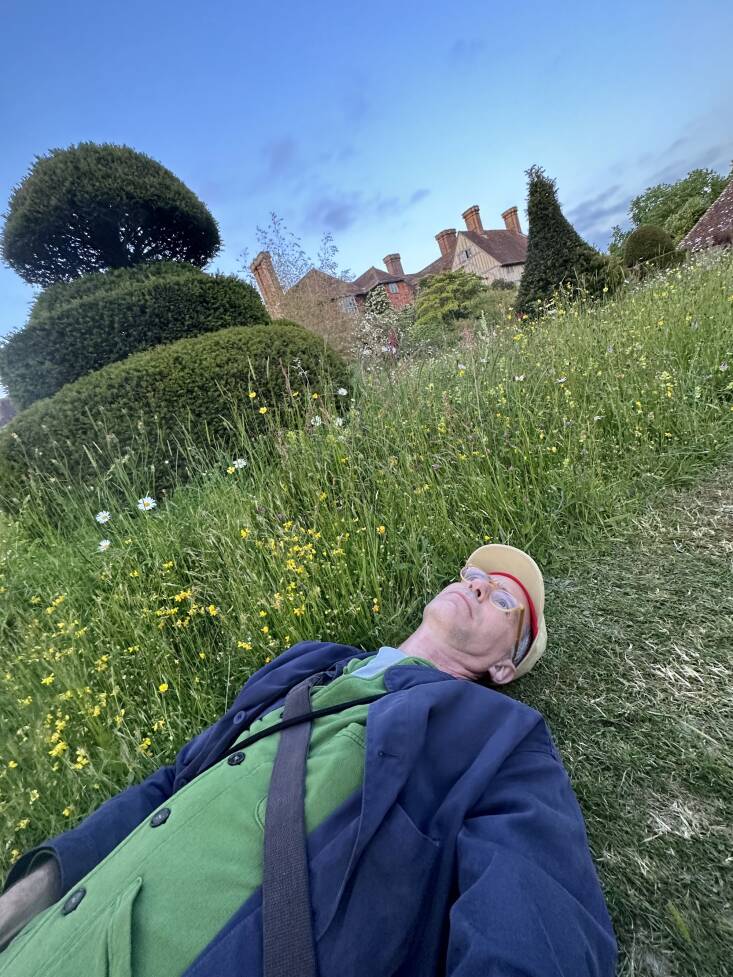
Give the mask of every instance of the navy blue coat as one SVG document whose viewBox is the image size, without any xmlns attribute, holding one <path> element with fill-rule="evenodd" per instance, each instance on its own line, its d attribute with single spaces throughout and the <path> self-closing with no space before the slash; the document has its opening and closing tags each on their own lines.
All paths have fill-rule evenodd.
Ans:
<svg viewBox="0 0 733 977">
<path fill-rule="evenodd" d="M 396 664 L 384 674 L 389 693 L 369 706 L 363 785 L 308 836 L 308 849 L 314 930 L 320 977 L 613 977 L 617 944 L 588 846 L 582 814 L 544 720 L 538 712 L 495 691 L 424 666 Z M 225 716 L 182 748 L 174 762 L 110 799 L 77 826 L 38 847 L 55 852 L 65 894 L 163 802 L 240 737 L 254 719 L 283 703 L 286 692 L 304 677 L 325 669 L 337 676 L 349 659 L 372 655 L 336 643 L 302 642 L 277 657 L 250 678 Z M 185 977 L 262 977 L 261 890 L 254 892 L 185 972 Z M 6 884 L 23 876 L 34 852 L 29 852 L 15 864 Z"/>
</svg>

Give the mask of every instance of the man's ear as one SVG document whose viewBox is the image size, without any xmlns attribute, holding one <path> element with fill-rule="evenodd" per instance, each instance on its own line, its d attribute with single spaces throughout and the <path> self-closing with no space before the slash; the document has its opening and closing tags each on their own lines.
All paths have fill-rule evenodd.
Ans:
<svg viewBox="0 0 733 977">
<path fill-rule="evenodd" d="M 488 667 L 489 674 L 493 683 L 498 684 L 506 684 L 513 680 L 516 674 L 517 668 L 512 662 L 510 657 L 508 657 Z"/>
</svg>

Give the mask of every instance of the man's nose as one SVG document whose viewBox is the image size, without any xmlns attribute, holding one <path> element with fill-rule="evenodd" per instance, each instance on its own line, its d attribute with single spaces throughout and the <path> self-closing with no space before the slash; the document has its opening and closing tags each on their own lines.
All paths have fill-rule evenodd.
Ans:
<svg viewBox="0 0 733 977">
<path fill-rule="evenodd" d="M 475 595 L 478 601 L 481 602 L 485 597 L 488 591 L 488 587 L 487 584 L 479 580 L 467 581 L 466 583 L 469 588 Z"/>
</svg>

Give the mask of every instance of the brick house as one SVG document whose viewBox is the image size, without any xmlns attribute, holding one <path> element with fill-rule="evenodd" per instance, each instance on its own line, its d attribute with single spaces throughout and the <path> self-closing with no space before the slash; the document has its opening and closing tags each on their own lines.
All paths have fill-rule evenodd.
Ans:
<svg viewBox="0 0 733 977">
<path fill-rule="evenodd" d="M 260 252 L 250 266 L 267 309 L 274 318 L 285 316 L 288 308 L 309 301 L 335 304 L 341 312 L 352 315 L 364 309 L 368 293 L 377 287 L 382 287 L 393 306 L 398 310 L 413 302 L 420 281 L 437 273 L 462 269 L 476 274 L 487 282 L 497 279 L 518 283 L 523 272 L 527 249 L 527 236 L 522 233 L 516 206 L 502 213 L 504 229 L 483 229 L 478 205 L 472 205 L 463 214 L 465 230 L 445 229 L 435 236 L 440 253 L 439 257 L 419 271 L 409 274 L 404 273 L 400 253 L 391 253 L 383 259 L 386 271 L 372 266 L 352 282 L 347 282 L 315 269 L 311 270 L 298 282 L 284 293 L 276 273 L 269 252 Z"/>
<path fill-rule="evenodd" d="M 696 251 L 712 247 L 729 245 L 733 244 L 733 180 L 732 178 L 722 192 L 682 240 L 678 246 L 683 250 Z"/>
</svg>

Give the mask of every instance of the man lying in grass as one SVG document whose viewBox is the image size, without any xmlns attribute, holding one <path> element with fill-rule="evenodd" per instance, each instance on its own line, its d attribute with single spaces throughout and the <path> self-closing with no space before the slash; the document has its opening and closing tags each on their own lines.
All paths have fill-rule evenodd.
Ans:
<svg viewBox="0 0 733 977">
<path fill-rule="evenodd" d="M 322 975 L 489 977 L 493 975 L 608 977 L 615 972 L 616 942 L 587 842 L 583 818 L 547 726 L 538 712 L 486 686 L 507 683 L 529 671 L 545 650 L 544 583 L 538 567 L 528 555 L 510 546 L 488 545 L 474 551 L 459 576 L 425 606 L 421 625 L 399 645 L 368 654 L 344 645 L 317 641 L 298 643 L 251 677 L 225 716 L 183 747 L 173 763 L 109 800 L 77 826 L 27 853 L 13 867 L 0 903 L 0 976 L 187 977 Z"/>
</svg>

